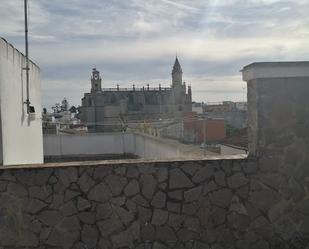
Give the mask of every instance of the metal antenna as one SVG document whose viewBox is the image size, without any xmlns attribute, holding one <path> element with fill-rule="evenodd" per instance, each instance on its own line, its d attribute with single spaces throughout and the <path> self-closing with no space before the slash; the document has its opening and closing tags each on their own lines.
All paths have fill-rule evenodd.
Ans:
<svg viewBox="0 0 309 249">
<path fill-rule="evenodd" d="M 30 71 L 29 64 L 29 58 L 28 41 L 28 25 L 27 0 L 24 0 L 24 5 L 25 23 L 25 49 L 26 63 L 26 67 L 22 69 L 26 70 L 26 101 L 24 102 L 27 106 L 27 112 L 29 115 L 30 111 L 30 107 L 29 92 L 29 69 Z"/>
</svg>

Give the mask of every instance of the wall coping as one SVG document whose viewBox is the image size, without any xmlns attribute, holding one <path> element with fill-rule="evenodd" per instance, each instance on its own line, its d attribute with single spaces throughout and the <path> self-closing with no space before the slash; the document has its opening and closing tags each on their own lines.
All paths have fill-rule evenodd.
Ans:
<svg viewBox="0 0 309 249">
<path fill-rule="evenodd" d="M 247 159 L 256 160 L 252 158 L 248 158 L 248 154 L 238 154 L 240 155 L 217 156 L 208 156 L 204 158 L 186 158 L 164 159 L 153 159 L 149 160 L 141 159 L 135 159 L 113 160 L 106 160 L 84 161 L 61 162 L 53 163 L 36 164 L 26 165 L 18 165 L 0 166 L 0 170 L 19 169 L 29 169 L 50 168 L 73 167 L 87 166 L 120 165 L 130 165 L 135 164 L 139 165 L 155 163 L 167 163 L 197 161 L 209 161 L 232 160 L 243 160 Z"/>
<path fill-rule="evenodd" d="M 243 80 L 248 82 L 255 79 L 270 78 L 286 78 L 305 77 L 309 77 L 309 61 L 298 61 L 300 62 L 294 61 L 296 62 L 259 62 L 253 63 L 244 67 L 241 71 L 243 76 Z"/>
<path fill-rule="evenodd" d="M 6 47 L 7 46 L 10 46 L 11 48 L 12 49 L 19 54 L 24 58 L 25 58 L 25 57 L 24 53 L 21 52 L 10 43 L 4 38 L 2 37 L 0 37 L 0 43 L 4 43 Z M 29 58 L 29 63 L 31 64 L 40 70 L 40 68 L 33 60 Z"/>
</svg>

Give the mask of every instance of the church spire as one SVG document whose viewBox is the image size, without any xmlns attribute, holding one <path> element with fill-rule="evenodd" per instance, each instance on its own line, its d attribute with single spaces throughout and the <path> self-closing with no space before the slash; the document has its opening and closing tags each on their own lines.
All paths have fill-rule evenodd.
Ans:
<svg viewBox="0 0 309 249">
<path fill-rule="evenodd" d="M 182 73 L 182 69 L 177 56 L 176 57 L 173 68 L 173 72 L 177 72 Z"/>
<path fill-rule="evenodd" d="M 172 73 L 172 84 L 173 86 L 178 85 L 182 85 L 182 69 L 177 56 L 176 57 L 173 68 Z"/>
</svg>

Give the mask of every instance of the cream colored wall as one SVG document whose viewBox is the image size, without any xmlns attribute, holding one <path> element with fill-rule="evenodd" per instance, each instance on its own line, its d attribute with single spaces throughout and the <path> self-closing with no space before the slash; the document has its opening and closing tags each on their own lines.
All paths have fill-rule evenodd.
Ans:
<svg viewBox="0 0 309 249">
<path fill-rule="evenodd" d="M 1 117 L 3 160 L 3 165 L 26 164 L 30 164 L 43 163 L 43 143 L 42 136 L 41 113 L 41 91 L 40 68 L 30 61 L 30 97 L 31 105 L 35 107 L 35 117 L 30 117 L 27 113 L 26 105 L 24 103 L 26 99 L 26 76 L 25 71 L 21 69 L 25 66 L 25 57 L 11 45 L 4 40 L 0 38 L 0 95 Z"/>
</svg>

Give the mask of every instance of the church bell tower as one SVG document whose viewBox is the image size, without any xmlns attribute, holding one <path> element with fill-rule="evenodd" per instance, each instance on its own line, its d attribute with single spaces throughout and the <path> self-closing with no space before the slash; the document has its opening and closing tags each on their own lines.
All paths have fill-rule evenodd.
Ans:
<svg viewBox="0 0 309 249">
<path fill-rule="evenodd" d="M 97 92 L 102 91 L 101 83 L 102 79 L 101 79 L 99 71 L 95 68 L 94 67 L 92 71 L 91 84 L 91 92 Z"/>
</svg>

